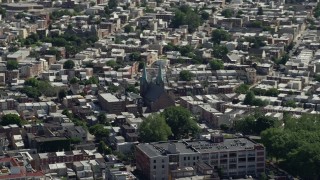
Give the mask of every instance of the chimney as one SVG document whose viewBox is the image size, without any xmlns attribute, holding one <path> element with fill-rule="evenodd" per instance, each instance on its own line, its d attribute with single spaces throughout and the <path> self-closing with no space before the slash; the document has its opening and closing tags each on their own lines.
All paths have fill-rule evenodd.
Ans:
<svg viewBox="0 0 320 180">
<path fill-rule="evenodd" d="M 224 138 L 222 134 L 218 133 L 220 134 L 216 133 L 212 133 L 211 136 L 211 141 L 214 143 L 219 143 L 224 142 Z"/>
</svg>

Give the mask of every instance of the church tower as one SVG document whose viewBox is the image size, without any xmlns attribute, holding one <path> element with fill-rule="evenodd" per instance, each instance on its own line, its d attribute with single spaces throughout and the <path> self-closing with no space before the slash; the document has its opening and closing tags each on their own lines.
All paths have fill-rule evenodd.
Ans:
<svg viewBox="0 0 320 180">
<path fill-rule="evenodd" d="M 142 77 L 140 79 L 140 95 L 143 97 L 145 94 L 148 88 L 148 82 L 147 75 L 146 66 L 145 64 L 142 72 Z"/>
<path fill-rule="evenodd" d="M 164 85 L 163 77 L 162 70 L 161 64 L 160 66 L 159 64 L 158 73 L 156 79 L 156 84 L 163 87 Z"/>
</svg>

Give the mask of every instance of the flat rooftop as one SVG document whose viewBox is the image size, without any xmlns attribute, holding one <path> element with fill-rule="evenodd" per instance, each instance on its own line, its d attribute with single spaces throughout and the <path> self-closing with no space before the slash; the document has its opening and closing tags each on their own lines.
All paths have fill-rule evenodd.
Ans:
<svg viewBox="0 0 320 180">
<path fill-rule="evenodd" d="M 231 139 L 224 139 L 224 141 L 220 143 L 214 143 L 211 141 L 207 140 L 189 141 L 184 141 L 172 142 L 170 143 L 175 145 L 178 154 L 186 154 L 205 153 L 233 151 L 237 151 L 244 150 L 253 149 L 256 144 L 255 142 L 249 139 L 245 138 L 233 138 Z M 168 150 L 168 146 L 170 142 L 157 142 L 155 143 L 142 143 L 137 145 L 137 147 L 150 157 L 163 156 L 167 154 L 171 154 Z"/>
<path fill-rule="evenodd" d="M 99 95 L 108 102 L 119 102 L 120 100 L 115 96 L 110 93 L 104 93 Z"/>
</svg>

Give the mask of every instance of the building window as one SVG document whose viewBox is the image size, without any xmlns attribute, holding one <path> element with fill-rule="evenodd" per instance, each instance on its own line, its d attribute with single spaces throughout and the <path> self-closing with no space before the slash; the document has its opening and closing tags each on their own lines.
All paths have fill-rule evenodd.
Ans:
<svg viewBox="0 0 320 180">
<path fill-rule="evenodd" d="M 154 166 L 154 169 L 156 169 L 156 166 Z"/>
<path fill-rule="evenodd" d="M 190 157 L 188 157 L 188 160 L 190 160 Z"/>
<path fill-rule="evenodd" d="M 193 157 L 193 160 L 195 160 L 195 157 Z"/>
<path fill-rule="evenodd" d="M 184 160 L 186 160 L 186 157 L 184 157 Z"/>
<path fill-rule="evenodd" d="M 162 165 L 162 169 L 163 168 L 166 166 Z"/>
<path fill-rule="evenodd" d="M 163 158 L 162 161 L 163 164 L 165 162 Z"/>
<path fill-rule="evenodd" d="M 156 160 L 154 160 L 154 163 L 156 163 Z"/>
</svg>

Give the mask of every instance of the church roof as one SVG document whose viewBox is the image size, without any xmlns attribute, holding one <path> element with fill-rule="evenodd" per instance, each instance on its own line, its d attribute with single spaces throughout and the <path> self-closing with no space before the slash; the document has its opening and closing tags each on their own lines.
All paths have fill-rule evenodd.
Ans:
<svg viewBox="0 0 320 180">
<path fill-rule="evenodd" d="M 150 85 L 145 96 L 145 98 L 149 101 L 154 102 L 165 92 L 163 87 L 153 84 L 151 85 Z"/>
</svg>

